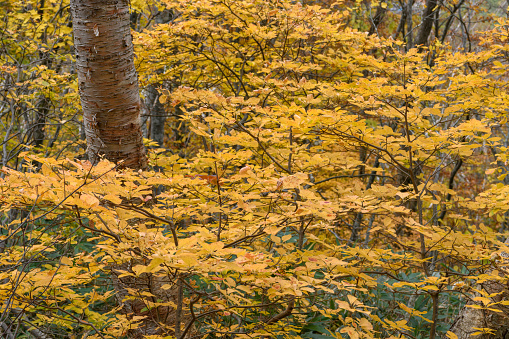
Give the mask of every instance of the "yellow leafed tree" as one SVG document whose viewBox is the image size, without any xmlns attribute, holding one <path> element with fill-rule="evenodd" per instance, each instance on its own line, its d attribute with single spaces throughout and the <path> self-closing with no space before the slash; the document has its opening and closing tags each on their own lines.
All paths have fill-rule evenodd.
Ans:
<svg viewBox="0 0 509 339">
<path fill-rule="evenodd" d="M 45 2 L 11 3 L 1 10 L 12 15 L 4 24 L 2 59 L 2 106 L 0 119 L 5 126 L 0 187 L 1 228 L 0 233 L 0 333 L 7 338 L 420 338 L 472 338 L 476 336 L 503 338 L 507 330 L 507 218 L 508 214 L 507 169 L 507 19 L 485 20 L 485 33 L 468 32 L 472 50 L 458 48 L 461 24 L 454 15 L 476 9 L 472 2 L 444 3 L 418 11 L 412 0 L 399 12 L 397 2 L 216 0 L 200 1 L 113 2 L 105 15 L 106 3 L 73 0 L 72 11 L 78 79 L 71 61 L 69 3 Z M 159 137 L 155 142 L 147 139 L 148 163 L 146 168 L 141 135 Z M 88 138 L 88 161 L 79 138 L 80 128 Z M 77 119 L 79 86 L 85 125 Z M 427 24 L 413 34 L 408 18 Z M 25 130 L 42 123 L 37 139 Z M 134 60 L 129 49 L 131 39 L 127 24 L 133 29 Z M 39 65 L 38 54 L 53 60 Z M 22 23 L 37 33 L 20 32 Z M 126 44 L 114 44 L 119 33 Z M 124 151 L 135 150 L 135 161 Z M 122 17 L 123 30 L 114 30 Z M 139 89 L 132 62 L 139 75 Z M 498 13 L 486 7 L 492 18 Z"/>
</svg>

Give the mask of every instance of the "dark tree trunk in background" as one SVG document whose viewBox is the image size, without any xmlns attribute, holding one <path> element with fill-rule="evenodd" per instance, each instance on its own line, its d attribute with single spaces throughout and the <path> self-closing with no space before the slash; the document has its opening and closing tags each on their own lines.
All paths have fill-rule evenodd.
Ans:
<svg viewBox="0 0 509 339">
<path fill-rule="evenodd" d="M 123 166 L 134 168 L 145 168 L 147 164 L 141 129 L 140 112 L 140 101 L 137 75 L 134 65 L 134 56 L 130 25 L 129 4 L 127 0 L 71 0 L 76 61 L 81 101 L 84 115 L 84 126 L 87 143 L 87 155 L 94 164 L 102 154 L 107 159 L 114 162 L 124 161 Z"/>
<path fill-rule="evenodd" d="M 43 145 L 45 138 L 45 134 L 44 130 L 49 110 L 50 100 L 44 96 L 40 96 L 37 106 L 34 112 L 34 117 L 33 122 L 31 126 L 31 144 L 36 147 L 39 147 Z"/>
<path fill-rule="evenodd" d="M 167 115 L 165 108 L 159 101 L 160 94 L 158 88 L 162 84 L 150 84 L 146 89 L 146 103 L 148 112 L 150 116 L 150 132 L 149 137 L 158 143 L 159 147 L 164 147 L 165 126 Z M 154 9 L 155 15 L 155 24 L 164 24 L 170 22 L 173 16 L 171 11 L 167 9 L 159 11 L 156 6 Z M 156 72 L 159 73 L 163 73 L 162 68 Z"/>
<path fill-rule="evenodd" d="M 421 24 L 417 35 L 415 41 L 415 46 L 428 46 L 428 39 L 432 29 L 435 19 L 435 11 L 437 10 L 438 0 L 426 0 L 426 8 L 424 9 Z"/>
<path fill-rule="evenodd" d="M 376 10 L 374 17 L 370 17 L 370 29 L 368 34 L 371 35 L 377 33 L 378 33 L 378 27 L 381 23 L 383 20 L 387 11 L 388 5 L 386 2 L 381 1 L 377 7 Z M 382 3 L 384 3 L 385 7 L 382 6 Z"/>
<path fill-rule="evenodd" d="M 405 9 L 406 13 L 406 20 L 407 30 L 405 36 L 405 40 L 407 43 L 408 48 L 412 48 L 413 46 L 413 18 L 412 20 L 413 14 L 413 10 L 414 0 L 409 0 L 407 4 Z"/>
<path fill-rule="evenodd" d="M 166 118 L 166 112 L 163 105 L 159 101 L 159 93 L 155 85 L 149 85 L 146 90 L 147 94 L 146 99 L 149 106 L 150 118 L 150 138 L 158 143 L 159 147 L 162 147 L 164 144 L 164 137 L 165 135 L 164 130 Z"/>
</svg>

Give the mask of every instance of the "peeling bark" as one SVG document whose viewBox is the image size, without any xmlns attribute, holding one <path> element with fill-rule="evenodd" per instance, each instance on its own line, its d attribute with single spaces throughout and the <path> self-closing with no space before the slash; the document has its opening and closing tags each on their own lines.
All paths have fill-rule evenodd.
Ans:
<svg viewBox="0 0 509 339">
<path fill-rule="evenodd" d="M 180 280 L 176 277 L 171 277 L 164 273 L 156 274 L 143 274 L 139 277 L 127 276 L 118 279 L 119 272 L 127 271 L 131 271 L 130 269 L 137 261 L 133 261 L 130 263 L 125 263 L 112 267 L 112 281 L 117 291 L 116 296 L 119 304 L 123 306 L 123 311 L 130 316 L 140 316 L 145 317 L 138 328 L 129 330 L 128 334 L 128 338 L 133 339 L 141 339 L 148 335 L 175 336 L 179 339 L 188 338 L 180 335 L 182 322 L 187 321 L 190 317 L 187 310 L 183 311 L 182 288 L 179 288 Z M 157 302 L 166 304 L 162 306 L 150 308 L 150 303 Z M 155 297 L 143 297 L 142 293 L 150 293 Z M 172 287 L 163 289 L 162 285 L 170 285 Z M 189 332 L 189 334 L 194 334 L 194 332 Z M 131 294 L 134 290 L 135 294 Z"/>
<path fill-rule="evenodd" d="M 143 142 L 140 113 L 141 107 L 137 75 L 134 65 L 134 55 L 130 25 L 129 0 L 71 0 L 71 8 L 80 96 L 84 115 L 83 124 L 87 142 L 87 153 L 90 161 L 95 164 L 102 156 L 115 163 L 123 161 L 122 166 L 137 169 L 147 167 L 147 159 Z M 128 317 L 141 316 L 145 317 L 137 329 L 129 331 L 128 337 L 138 339 L 146 335 L 173 332 L 171 320 L 171 307 L 159 307 L 148 310 L 146 302 L 137 295 L 132 297 L 128 291 L 140 292 L 149 290 L 155 296 L 153 302 L 158 299 L 170 302 L 173 296 L 172 291 L 168 292 L 161 289 L 159 282 L 168 279 L 151 279 L 151 277 L 128 277 L 119 279 L 114 272 L 121 270 L 128 270 L 130 263 L 112 264 L 112 281 L 119 301 Z"/>
<path fill-rule="evenodd" d="M 73 21 L 74 42 L 80 95 L 84 116 L 84 124 L 87 142 L 87 153 L 90 161 L 95 164 L 101 155 L 113 162 L 124 161 L 123 166 L 134 168 L 146 168 L 147 162 L 142 136 L 140 114 L 140 100 L 137 75 L 134 65 L 134 55 L 130 25 L 129 4 L 127 0 L 71 0 L 71 10 Z"/>
<path fill-rule="evenodd" d="M 467 305 L 474 305 L 474 302 L 470 302 L 463 308 L 451 327 L 450 331 L 457 335 L 458 339 L 509 339 L 509 324 L 508 313 L 501 313 L 471 308 Z M 472 335 L 477 332 L 482 328 L 487 328 L 491 329 L 496 333 L 493 335 L 486 334 L 482 335 Z M 507 312 L 507 307 L 501 307 L 504 308 L 503 312 Z M 500 292 L 502 289 L 496 289 Z M 505 295 L 505 299 L 507 300 L 507 295 Z"/>
<path fill-rule="evenodd" d="M 462 309 L 452 325 L 450 331 L 457 335 L 458 339 L 509 339 L 509 306 L 505 306 L 501 304 L 491 306 L 492 309 L 496 309 L 497 311 L 484 310 L 468 307 L 468 305 L 475 305 L 475 301 L 471 301 Z M 488 281 L 480 285 L 481 289 L 492 295 L 492 302 L 498 302 L 509 300 L 509 292 L 506 285 L 496 281 Z M 493 330 L 494 334 L 472 335 L 481 328 L 488 328 Z M 509 254 L 503 253 L 499 261 L 505 261 L 509 260 Z M 507 276 L 509 272 L 505 269 L 498 268 L 501 276 Z M 509 245 L 509 237 L 505 243 Z"/>
</svg>

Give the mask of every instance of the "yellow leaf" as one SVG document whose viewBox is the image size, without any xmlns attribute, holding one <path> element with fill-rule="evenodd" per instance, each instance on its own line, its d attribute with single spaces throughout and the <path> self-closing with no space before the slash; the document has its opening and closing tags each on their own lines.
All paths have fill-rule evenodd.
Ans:
<svg viewBox="0 0 509 339">
<path fill-rule="evenodd" d="M 112 194 L 109 194 L 104 196 L 104 199 L 108 200 L 115 204 L 119 204 L 123 201 L 117 196 Z"/>
<path fill-rule="evenodd" d="M 84 204 L 87 208 L 98 206 L 99 204 L 99 200 L 95 197 L 91 195 L 87 194 L 82 194 L 80 197 L 80 199 Z"/>
<path fill-rule="evenodd" d="M 67 257 L 63 256 L 65 257 L 62 257 L 60 261 L 61 261 L 62 264 L 71 266 L 73 265 L 73 261 Z"/>
<path fill-rule="evenodd" d="M 367 331 L 371 331 L 373 329 L 373 325 L 369 322 L 369 320 L 365 318 L 362 318 L 358 320 L 359 325 L 365 330 Z"/>
<path fill-rule="evenodd" d="M 234 280 L 232 278 L 228 277 L 227 276 L 226 281 L 227 285 L 235 287 L 233 286 L 236 286 L 236 284 Z"/>
</svg>

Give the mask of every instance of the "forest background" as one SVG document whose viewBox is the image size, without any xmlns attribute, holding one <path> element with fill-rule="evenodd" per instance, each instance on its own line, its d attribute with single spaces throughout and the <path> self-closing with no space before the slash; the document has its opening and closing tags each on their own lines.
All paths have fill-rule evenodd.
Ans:
<svg viewBox="0 0 509 339">
<path fill-rule="evenodd" d="M 509 228 L 508 126 L 509 2 L 493 0 L 319 0 L 315 1 L 263 0 L 103 0 L 0 0 L 0 134 L 1 146 L 0 199 L 0 334 L 2 338 L 405 338 L 505 338 L 509 336 L 508 260 L 507 232 Z M 135 102 L 116 112 L 102 103 L 128 92 Z M 121 39 L 123 52 L 104 34 L 109 26 Z M 109 52 L 97 65 L 89 60 Z M 106 82 L 92 87 L 87 84 L 106 77 Z M 125 154 L 135 149 L 136 161 Z"/>
</svg>

